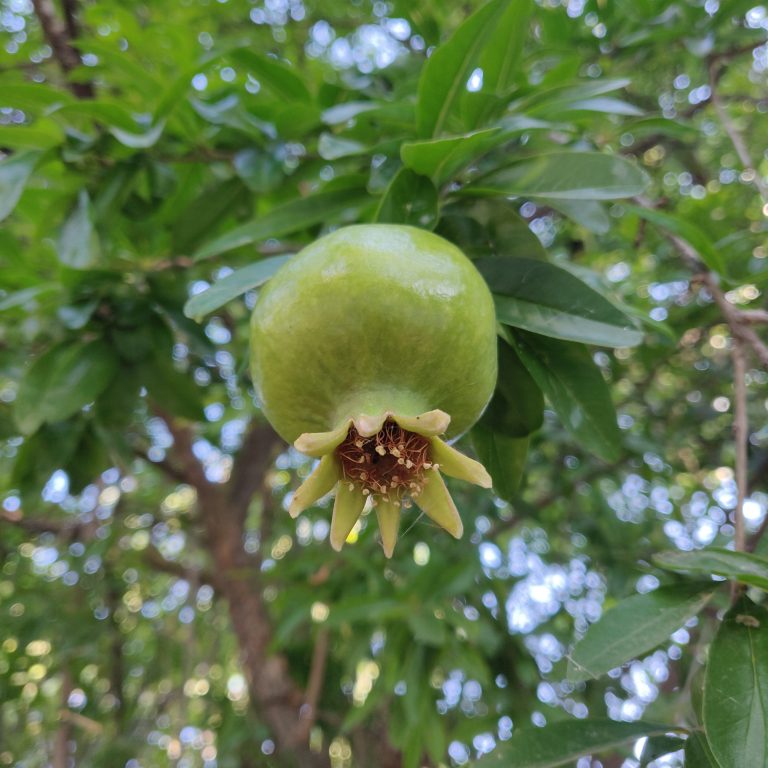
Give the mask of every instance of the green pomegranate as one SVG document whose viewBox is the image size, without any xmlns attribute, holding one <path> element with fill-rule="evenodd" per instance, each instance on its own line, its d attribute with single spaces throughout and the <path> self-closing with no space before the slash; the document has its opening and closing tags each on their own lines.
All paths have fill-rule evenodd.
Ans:
<svg viewBox="0 0 768 768">
<path fill-rule="evenodd" d="M 427 515 L 457 538 L 463 533 L 461 520 L 439 472 L 489 488 L 492 480 L 482 465 L 458 452 L 439 437 L 457 438 L 477 421 L 494 391 L 497 366 L 494 305 L 488 287 L 470 260 L 456 247 L 431 232 L 400 225 L 358 225 L 342 228 L 306 247 L 277 272 L 260 294 L 251 320 L 252 377 L 265 414 L 279 434 L 302 452 L 321 459 L 315 470 L 294 494 L 289 511 L 294 517 L 338 485 L 331 527 L 331 546 L 339 550 L 368 502 L 376 510 L 385 554 L 391 557 L 398 534 L 401 510 L 415 502 Z"/>
</svg>

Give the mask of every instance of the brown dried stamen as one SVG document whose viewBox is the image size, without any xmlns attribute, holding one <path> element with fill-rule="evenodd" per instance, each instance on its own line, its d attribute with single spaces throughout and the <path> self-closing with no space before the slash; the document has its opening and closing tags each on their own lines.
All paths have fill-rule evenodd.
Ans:
<svg viewBox="0 0 768 768">
<path fill-rule="evenodd" d="M 370 437 L 362 437 L 352 425 L 346 438 L 336 450 L 343 472 L 343 481 L 361 487 L 364 495 L 372 495 L 375 504 L 378 497 L 390 502 L 397 502 L 409 507 L 406 497 L 417 495 L 423 488 L 423 476 L 425 471 L 434 468 L 429 459 L 429 440 L 422 436 L 405 430 L 392 420 L 387 420 L 379 432 Z"/>
</svg>

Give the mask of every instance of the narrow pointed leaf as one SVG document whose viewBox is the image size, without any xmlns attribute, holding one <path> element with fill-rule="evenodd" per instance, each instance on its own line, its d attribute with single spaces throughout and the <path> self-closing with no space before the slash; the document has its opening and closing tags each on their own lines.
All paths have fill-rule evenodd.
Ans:
<svg viewBox="0 0 768 768">
<path fill-rule="evenodd" d="M 453 121 L 457 120 L 462 97 L 466 90 L 467 83 L 476 65 L 483 47 L 493 28 L 494 22 L 506 4 L 505 0 L 492 0 L 473 14 L 454 32 L 453 36 L 434 51 L 423 68 L 419 82 L 417 108 L 417 131 L 419 136 L 425 138 L 438 136 L 450 127 Z"/>
<path fill-rule="evenodd" d="M 743 596 L 733 607 L 726 616 L 710 648 L 704 687 L 704 723 L 708 742 L 715 759 L 724 767 L 768 766 L 768 610 Z"/>
<path fill-rule="evenodd" d="M 14 209 L 34 169 L 42 157 L 43 152 L 32 150 L 7 157 L 0 161 L 0 221 L 4 220 Z"/>
<path fill-rule="evenodd" d="M 482 155 L 494 146 L 504 140 L 506 135 L 497 128 L 493 128 L 462 135 L 424 141 L 406 143 L 402 145 L 400 154 L 405 166 L 418 173 L 429 177 L 437 184 L 445 182 L 476 158 Z"/>
<path fill-rule="evenodd" d="M 653 557 L 654 563 L 667 570 L 700 575 L 711 574 L 721 576 L 768 591 L 768 559 L 758 555 L 719 548 L 709 548 L 686 552 L 675 550 L 661 553 Z"/>
<path fill-rule="evenodd" d="M 499 195 L 572 200 L 612 200 L 641 194 L 649 183 L 648 175 L 636 165 L 621 157 L 595 152 L 556 152 L 527 159 L 492 172 L 465 188 L 467 194 Z"/>
<path fill-rule="evenodd" d="M 626 315 L 603 296 L 569 272 L 545 261 L 527 258 L 501 259 L 480 259 L 476 264 L 493 291 L 498 318 L 500 322 L 553 338 L 610 346 L 635 346 L 642 341 L 643 335 Z"/>
<path fill-rule="evenodd" d="M 578 758 L 585 755 L 599 754 L 629 745 L 641 737 L 659 735 L 680 729 L 659 724 L 642 722 L 621 722 L 595 719 L 591 720 L 567 720 L 553 723 L 541 728 L 530 726 L 517 729 L 511 739 L 498 745 L 491 754 L 473 763 L 473 768 L 548 768 L 575 764 Z"/>
<path fill-rule="evenodd" d="M 233 272 L 215 283 L 208 289 L 191 297 L 184 306 L 184 314 L 193 319 L 200 320 L 206 315 L 218 309 L 230 301 L 249 291 L 262 285 L 290 258 L 290 254 L 263 259 Z"/>
<path fill-rule="evenodd" d="M 621 448 L 621 439 L 609 388 L 586 348 L 580 345 L 515 330 L 509 337 L 522 361 L 556 412 L 566 428 L 589 450 L 608 461 L 618 458 Z"/>
<path fill-rule="evenodd" d="M 611 670 L 646 653 L 665 641 L 703 608 L 712 596 L 712 589 L 697 585 L 676 585 L 661 587 L 649 593 L 634 595 L 621 601 L 590 627 L 585 635 L 576 645 L 569 659 L 568 678 L 575 681 L 597 678 Z"/>
<path fill-rule="evenodd" d="M 722 274 L 728 274 L 728 269 L 722 254 L 713 244 L 713 239 L 702 229 L 692 222 L 680 216 L 629 204 L 627 210 L 665 230 L 686 240 L 697 252 L 703 262 L 711 269 Z"/>
<path fill-rule="evenodd" d="M 530 437 L 512 437 L 494 430 L 490 422 L 482 419 L 473 428 L 470 434 L 473 445 L 484 466 L 490 474 L 493 490 L 498 497 L 507 501 L 514 501 L 519 489 L 525 466 L 530 441 Z"/>
<path fill-rule="evenodd" d="M 195 253 L 194 259 L 201 260 L 241 247 L 259 242 L 271 238 L 280 237 L 325 222 L 329 222 L 351 209 L 356 209 L 365 198 L 359 189 L 344 189 L 325 191 L 289 202 L 265 214 L 254 221 L 236 228 L 204 245 Z"/>
<path fill-rule="evenodd" d="M 463 119 L 466 126 L 472 128 L 482 125 L 491 117 L 504 110 L 508 99 L 507 95 L 512 88 L 518 75 L 525 42 L 529 35 L 529 21 L 533 3 L 528 0 L 508 0 L 504 9 L 495 22 L 489 36 L 484 45 L 477 62 L 478 69 L 482 74 L 482 84 L 479 89 L 472 92 L 465 90 L 462 98 L 461 109 Z"/>
<path fill-rule="evenodd" d="M 401 168 L 393 178 L 381 199 L 375 218 L 376 222 L 411 225 L 430 230 L 436 226 L 438 218 L 438 193 L 430 179 L 407 168 Z"/>
</svg>

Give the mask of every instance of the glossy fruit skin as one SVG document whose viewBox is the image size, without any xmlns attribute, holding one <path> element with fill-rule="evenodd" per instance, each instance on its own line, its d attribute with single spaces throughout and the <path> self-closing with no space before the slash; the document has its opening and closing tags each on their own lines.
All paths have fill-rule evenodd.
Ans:
<svg viewBox="0 0 768 768">
<path fill-rule="evenodd" d="M 495 310 L 487 284 L 469 259 L 455 246 L 433 233 L 407 226 L 376 224 L 344 227 L 312 243 L 284 265 L 263 288 L 253 311 L 251 326 L 251 365 L 253 381 L 265 415 L 283 438 L 292 443 L 301 433 L 327 431 L 360 414 L 395 413 L 411 417 L 438 408 L 451 416 L 448 438 L 460 435 L 478 419 L 493 393 L 497 374 Z"/>
</svg>

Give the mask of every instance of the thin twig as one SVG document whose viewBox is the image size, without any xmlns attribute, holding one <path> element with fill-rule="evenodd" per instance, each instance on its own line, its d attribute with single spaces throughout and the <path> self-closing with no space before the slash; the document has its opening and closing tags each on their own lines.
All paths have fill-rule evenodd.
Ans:
<svg viewBox="0 0 768 768">
<path fill-rule="evenodd" d="M 317 715 L 317 707 L 322 690 L 329 648 L 330 633 L 327 627 L 322 627 L 318 632 L 314 646 L 304 704 L 301 711 L 301 715 L 304 721 L 306 730 L 308 734 L 315 722 Z"/>
<path fill-rule="evenodd" d="M 73 44 L 73 38 L 69 31 L 77 29 L 74 19 L 74 3 L 67 2 L 68 13 L 72 14 L 71 21 L 69 15 L 65 24 L 59 19 L 51 0 L 32 0 L 35 13 L 43 32 L 46 41 L 50 46 L 55 58 L 65 75 L 81 65 L 82 61 L 79 51 Z M 69 89 L 79 98 L 92 98 L 94 94 L 92 83 L 68 82 Z"/>
<path fill-rule="evenodd" d="M 719 284 L 717 277 L 705 266 L 697 251 L 688 241 L 668 231 L 664 231 L 664 236 L 675 248 L 684 262 L 696 275 L 699 281 L 707 290 L 718 307 L 733 337 L 741 341 L 751 349 L 763 367 L 768 368 L 768 347 L 750 325 L 754 323 L 752 311 L 741 310 L 727 299 Z M 651 210 L 655 209 L 654 203 L 642 196 L 633 198 L 640 206 Z M 746 312 L 748 317 L 743 317 Z"/>
<path fill-rule="evenodd" d="M 737 550 L 744 551 L 746 542 L 743 512 L 743 507 L 747 491 L 747 454 L 748 432 L 746 373 L 746 355 L 742 344 L 738 339 L 734 339 L 732 354 L 734 370 L 734 438 L 736 450 L 735 470 L 737 490 L 737 504 L 734 512 L 735 522 L 735 546 Z"/>
<path fill-rule="evenodd" d="M 755 167 L 745 140 L 743 136 L 731 118 L 718 92 L 718 80 L 723 67 L 713 64 L 709 69 L 710 79 L 711 101 L 718 115 L 722 126 L 729 138 L 737 154 L 745 172 L 751 175 L 751 182 L 759 193 L 764 204 L 768 204 L 768 186 L 760 173 Z"/>
</svg>

